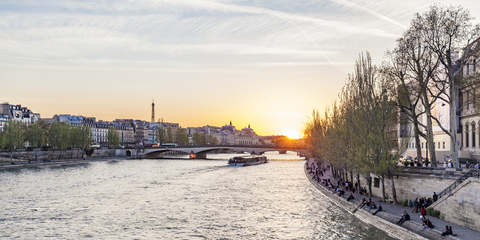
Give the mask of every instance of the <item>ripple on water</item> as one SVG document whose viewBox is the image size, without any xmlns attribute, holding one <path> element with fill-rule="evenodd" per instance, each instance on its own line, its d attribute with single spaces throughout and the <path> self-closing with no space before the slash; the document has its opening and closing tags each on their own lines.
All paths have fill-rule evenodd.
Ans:
<svg viewBox="0 0 480 240">
<path fill-rule="evenodd" d="M 243 168 L 229 168 L 224 161 L 192 161 L 184 160 L 148 160 L 95 162 L 87 164 L 62 166 L 50 168 L 0 172 L 2 203 L 5 207 L 0 214 L 1 229 L 0 237 L 30 239 L 42 238 L 147 239 L 157 238 L 166 239 L 390 239 L 386 234 L 348 214 L 334 205 L 324 196 L 310 186 L 303 173 L 303 162 L 278 162 Z"/>
</svg>

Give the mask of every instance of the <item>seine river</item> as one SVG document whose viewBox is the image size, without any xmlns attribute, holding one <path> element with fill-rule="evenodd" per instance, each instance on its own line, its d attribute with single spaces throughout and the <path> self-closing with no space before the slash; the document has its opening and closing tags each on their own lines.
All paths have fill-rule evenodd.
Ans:
<svg viewBox="0 0 480 240">
<path fill-rule="evenodd" d="M 383 232 L 362 222 L 331 203 L 328 198 L 312 187 L 306 178 L 303 169 L 304 161 L 271 161 L 267 164 L 240 168 L 228 167 L 226 160 L 200 160 L 171 159 L 167 160 L 114 160 L 106 162 L 93 162 L 78 165 L 19 169 L 0 172 L 0 239 L 78 239 L 82 238 L 99 239 L 391 239 Z M 272 159 L 295 157 L 295 155 L 268 155 Z M 229 157 L 226 155 L 208 156 L 219 159 Z"/>
</svg>

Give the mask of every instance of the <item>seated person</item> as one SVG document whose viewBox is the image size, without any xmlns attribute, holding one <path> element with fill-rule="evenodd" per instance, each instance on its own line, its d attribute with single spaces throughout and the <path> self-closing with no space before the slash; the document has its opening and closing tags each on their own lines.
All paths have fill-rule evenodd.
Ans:
<svg viewBox="0 0 480 240">
<path fill-rule="evenodd" d="M 345 193 L 345 191 L 344 190 L 340 190 L 339 195 L 340 196 L 344 195 Z"/>
<path fill-rule="evenodd" d="M 373 201 L 370 205 L 369 209 L 368 210 L 374 209 L 378 209 L 377 208 L 374 202 Z"/>
<path fill-rule="evenodd" d="M 443 231 L 441 235 L 442 236 L 442 240 L 445 236 L 449 235 L 452 235 L 451 229 L 450 229 L 448 225 L 447 225 L 445 229 L 445 231 Z"/>
<path fill-rule="evenodd" d="M 383 211 L 381 204 L 380 203 L 378 209 L 371 215 L 374 215 L 379 212 L 382 211 Z"/>
<path fill-rule="evenodd" d="M 355 198 L 354 197 L 353 193 L 352 192 L 349 197 L 348 196 L 347 201 L 349 201 Z"/>
<path fill-rule="evenodd" d="M 428 228 L 434 228 L 435 227 L 429 219 L 427 219 L 427 224 Z"/>
<path fill-rule="evenodd" d="M 405 210 L 404 213 L 403 213 L 401 218 L 400 219 L 397 223 L 397 224 L 401 224 L 406 221 L 411 219 L 410 218 L 410 217 L 409 215 Z"/>
<path fill-rule="evenodd" d="M 366 199 L 364 197 L 360 202 L 359 206 L 357 207 L 359 208 L 363 207 L 366 203 Z"/>
</svg>

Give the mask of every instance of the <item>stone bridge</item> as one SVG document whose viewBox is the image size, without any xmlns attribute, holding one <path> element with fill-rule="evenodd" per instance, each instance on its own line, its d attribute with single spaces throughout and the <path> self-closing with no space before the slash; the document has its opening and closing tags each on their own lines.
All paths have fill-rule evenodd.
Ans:
<svg viewBox="0 0 480 240">
<path fill-rule="evenodd" d="M 137 156 L 143 158 L 162 158 L 165 153 L 172 151 L 182 152 L 189 155 L 193 159 L 204 159 L 207 157 L 207 153 L 215 151 L 223 151 L 232 150 L 235 152 L 245 152 L 258 154 L 262 154 L 268 151 L 277 151 L 281 154 L 285 154 L 287 151 L 291 151 L 303 154 L 308 152 L 304 149 L 283 148 L 272 146 L 260 146 L 256 145 L 252 146 L 236 145 L 219 145 L 217 146 L 198 146 L 176 147 L 145 148 L 138 150 L 138 156 L 136 149 L 122 149 L 125 153 L 120 155 L 133 156 Z"/>
</svg>

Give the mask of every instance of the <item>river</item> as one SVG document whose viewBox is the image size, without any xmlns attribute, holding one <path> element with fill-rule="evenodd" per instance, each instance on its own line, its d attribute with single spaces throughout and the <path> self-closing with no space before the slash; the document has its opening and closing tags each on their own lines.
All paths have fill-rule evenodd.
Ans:
<svg viewBox="0 0 480 240">
<path fill-rule="evenodd" d="M 206 160 L 166 159 L 160 160 L 116 160 L 64 166 L 42 167 L 0 171 L 0 237 L 24 239 L 77 239 L 81 238 L 100 239 L 390 239 L 387 234 L 357 219 L 332 203 L 322 194 L 310 185 L 304 174 L 303 167 L 304 161 L 271 161 L 267 164 L 237 168 L 227 166 L 226 160 Z M 288 155 L 277 155 L 268 155 L 269 159 L 288 159 Z M 210 158 L 222 159 L 229 156 L 218 154 Z"/>
</svg>

